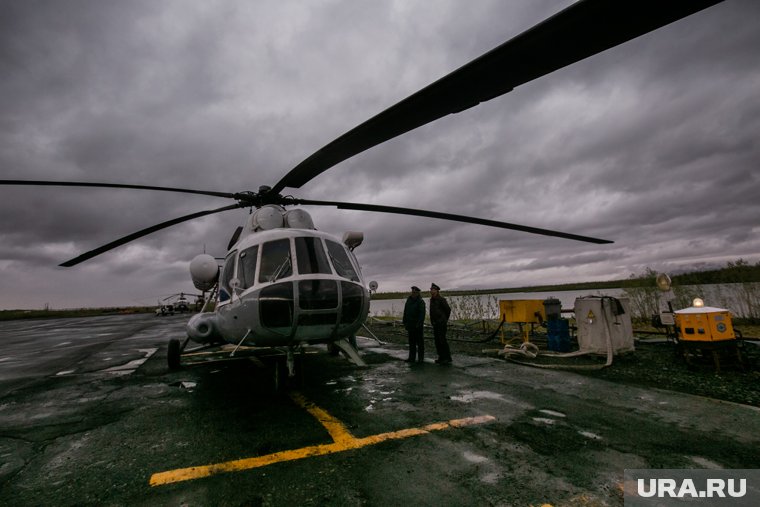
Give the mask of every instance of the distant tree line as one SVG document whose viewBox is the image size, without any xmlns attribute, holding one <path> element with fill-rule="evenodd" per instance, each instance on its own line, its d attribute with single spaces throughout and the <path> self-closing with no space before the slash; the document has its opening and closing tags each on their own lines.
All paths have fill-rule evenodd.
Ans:
<svg viewBox="0 0 760 507">
<path fill-rule="evenodd" d="M 696 271 L 679 274 L 671 275 L 671 279 L 674 285 L 684 286 L 689 285 L 701 285 L 735 283 L 760 282 L 760 262 L 752 264 L 741 258 L 735 261 L 729 261 L 724 268 L 700 271 Z M 624 288 L 652 286 L 658 273 L 650 268 L 646 268 L 643 274 L 634 274 L 628 279 L 621 282 L 620 286 Z"/>
<path fill-rule="evenodd" d="M 691 306 L 694 298 L 698 297 L 704 300 L 708 306 L 715 306 L 729 309 L 734 316 L 752 323 L 760 322 L 760 262 L 753 265 L 741 258 L 736 261 L 729 261 L 725 268 L 684 273 L 671 276 L 674 298 L 673 307 L 679 309 Z M 620 286 L 624 289 L 624 295 L 629 299 L 632 315 L 635 319 L 646 319 L 659 311 L 659 293 L 655 281 L 657 272 L 648 267 L 643 274 L 633 275 Z"/>
<path fill-rule="evenodd" d="M 453 290 L 446 291 L 446 296 L 500 294 L 522 292 L 548 292 L 582 290 L 599 290 L 613 288 L 655 287 L 655 278 L 659 272 L 647 267 L 643 274 L 632 274 L 628 279 L 603 281 L 505 288 L 487 289 Z M 674 286 L 701 285 L 760 282 L 760 262 L 753 265 L 741 258 L 736 261 L 729 261 L 724 268 L 670 275 Z M 385 292 L 373 294 L 373 299 L 402 299 L 408 296 L 409 292 Z M 429 293 L 423 291 L 423 297 L 429 297 Z"/>
<path fill-rule="evenodd" d="M 48 304 L 41 310 L 0 310 L 0 321 L 24 319 L 66 318 L 97 316 L 122 314 L 143 313 L 152 313 L 156 307 L 121 307 L 99 308 L 66 309 L 56 310 L 50 309 Z"/>
</svg>

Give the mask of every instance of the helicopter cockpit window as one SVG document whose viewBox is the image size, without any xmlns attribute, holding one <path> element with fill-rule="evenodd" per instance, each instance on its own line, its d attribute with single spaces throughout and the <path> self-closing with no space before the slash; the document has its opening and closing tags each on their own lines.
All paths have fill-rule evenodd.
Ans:
<svg viewBox="0 0 760 507">
<path fill-rule="evenodd" d="M 259 300 L 261 320 L 263 326 L 276 331 L 284 332 L 288 332 L 293 323 L 294 301 L 293 284 L 290 282 L 275 284 L 262 288 Z"/>
<path fill-rule="evenodd" d="M 258 252 L 258 244 L 241 252 L 239 257 L 238 272 L 238 277 L 241 282 L 241 288 L 246 289 L 253 286 L 255 281 L 255 274 Z"/>
<path fill-rule="evenodd" d="M 360 317 L 364 299 L 364 293 L 360 286 L 346 282 L 341 282 L 341 287 L 343 296 L 342 311 L 340 322 L 342 324 L 350 324 L 356 322 Z"/>
<path fill-rule="evenodd" d="M 259 277 L 259 282 L 263 283 L 272 282 L 291 276 L 293 272 L 290 247 L 290 240 L 286 238 L 284 239 L 268 242 L 263 244 Z"/>
<path fill-rule="evenodd" d="M 330 266 L 325 253 L 320 239 L 313 237 L 299 237 L 295 239 L 298 270 L 299 274 L 307 274 L 322 273 L 331 274 Z"/>
<path fill-rule="evenodd" d="M 236 257 L 236 252 L 232 252 L 227 257 L 225 261 L 220 279 L 219 300 L 222 302 L 227 301 L 232 293 L 230 286 L 230 282 L 234 276 L 235 261 Z"/>
<path fill-rule="evenodd" d="M 336 242 L 329 240 L 326 241 L 329 255 L 338 275 L 344 278 L 357 282 L 360 282 L 359 277 L 350 259 L 344 246 Z"/>
</svg>

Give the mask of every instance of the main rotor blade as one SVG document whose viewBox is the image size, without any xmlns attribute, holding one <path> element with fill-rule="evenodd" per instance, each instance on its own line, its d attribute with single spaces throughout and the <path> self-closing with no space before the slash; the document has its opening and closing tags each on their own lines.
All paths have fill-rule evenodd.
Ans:
<svg viewBox="0 0 760 507">
<path fill-rule="evenodd" d="M 71 267 L 110 250 L 157 231 L 196 218 L 238 208 L 245 207 L 237 202 L 236 204 L 230 205 L 215 209 L 198 212 L 187 215 L 155 225 L 123 237 L 93 250 L 87 252 L 79 256 L 64 262 L 59 266 L 66 267 Z"/>
<path fill-rule="evenodd" d="M 356 127 L 325 146 L 300 163 L 280 180 L 273 188 L 275 194 L 287 187 L 298 188 L 331 167 L 353 156 L 388 140 L 447 115 L 460 112 L 510 91 L 515 87 L 620 44 L 718 3 L 723 0 L 640 0 L 624 2 L 605 0 L 582 0 L 474 60 Z"/>
<path fill-rule="evenodd" d="M 332 206 L 342 209 L 378 212 L 425 217 L 461 222 L 519 231 L 598 244 L 606 244 L 613 243 L 613 241 L 551 230 L 515 224 L 467 216 L 424 210 L 377 205 L 343 202 L 294 199 L 295 204 L 311 205 Z"/>
<path fill-rule="evenodd" d="M 235 195 L 231 193 L 171 187 L 109 183 L 87 182 L 61 181 L 31 180 L 4 180 L 0 180 L 0 185 L 48 186 L 71 187 L 119 188 L 148 190 L 196 194 L 230 198 L 235 198 Z"/>
</svg>

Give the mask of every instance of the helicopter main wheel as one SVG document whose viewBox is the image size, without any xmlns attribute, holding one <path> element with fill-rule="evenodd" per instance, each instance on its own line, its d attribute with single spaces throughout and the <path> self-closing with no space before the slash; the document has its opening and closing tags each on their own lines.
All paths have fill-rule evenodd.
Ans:
<svg viewBox="0 0 760 507">
<path fill-rule="evenodd" d="M 168 366 L 170 370 L 175 370 L 180 368 L 181 364 L 180 358 L 181 352 L 181 345 L 179 339 L 171 339 L 169 342 L 167 356 Z"/>
</svg>

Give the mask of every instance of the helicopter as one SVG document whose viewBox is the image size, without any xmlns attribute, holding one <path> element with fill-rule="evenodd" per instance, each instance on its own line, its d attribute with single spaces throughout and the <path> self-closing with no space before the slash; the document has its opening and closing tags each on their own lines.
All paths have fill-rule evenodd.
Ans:
<svg viewBox="0 0 760 507">
<path fill-rule="evenodd" d="M 475 224 L 596 244 L 609 244 L 609 240 L 506 222 L 435 211 L 352 202 L 312 200 L 282 194 L 288 188 L 298 189 L 334 166 L 373 147 L 450 114 L 455 114 L 507 93 L 521 85 L 721 2 L 717 0 L 642 1 L 623 4 L 602 0 L 581 0 L 438 80 L 338 137 L 299 163 L 273 185 L 260 185 L 256 191 L 223 192 L 210 190 L 100 182 L 22 180 L 0 180 L 0 185 L 18 185 L 130 189 L 202 195 L 231 200 L 235 203 L 193 213 L 147 227 L 61 263 L 69 268 L 147 235 L 193 219 L 242 208 L 253 211 L 246 222 L 231 236 L 221 268 L 213 256 L 201 253 L 190 262 L 190 274 L 196 289 L 213 293 L 215 311 L 196 313 L 188 322 L 185 342 L 173 338 L 169 343 L 168 366 L 177 368 L 190 339 L 204 347 L 224 345 L 285 348 L 289 374 L 293 374 L 295 353 L 310 344 L 335 344 L 359 365 L 362 360 L 349 343 L 368 316 L 370 292 L 353 251 L 362 244 L 363 233 L 352 231 L 340 238 L 317 230 L 308 212 L 294 206 L 307 205 L 415 216 Z"/>
<path fill-rule="evenodd" d="M 201 294 L 187 294 L 181 291 L 180 293 L 172 294 L 163 298 L 158 300 L 157 308 L 155 312 L 156 316 L 174 315 L 175 312 L 181 313 L 190 312 L 193 305 L 197 311 L 201 309 L 205 300 L 205 296 Z M 197 298 L 192 306 L 188 297 L 188 296 Z"/>
</svg>

